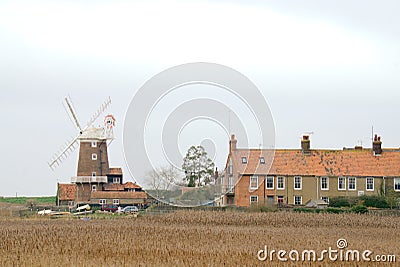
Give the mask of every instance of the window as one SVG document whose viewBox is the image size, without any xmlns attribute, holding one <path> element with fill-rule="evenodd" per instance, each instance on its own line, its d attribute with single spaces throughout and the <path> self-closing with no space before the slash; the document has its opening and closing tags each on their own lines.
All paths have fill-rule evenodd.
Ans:
<svg viewBox="0 0 400 267">
<path fill-rule="evenodd" d="M 297 205 L 301 205 L 302 203 L 302 196 L 294 196 L 294 204 Z"/>
<path fill-rule="evenodd" d="M 328 204 L 329 204 L 329 197 L 321 197 L 321 201 L 322 200 Z"/>
<path fill-rule="evenodd" d="M 277 196 L 277 200 L 278 204 L 283 204 L 284 202 L 284 196 Z"/>
<path fill-rule="evenodd" d="M 233 173 L 233 168 L 232 159 L 230 159 L 229 168 L 229 174 L 232 175 Z"/>
<path fill-rule="evenodd" d="M 299 190 L 303 189 L 302 188 L 302 177 L 298 176 L 295 176 L 294 179 L 294 189 Z"/>
<path fill-rule="evenodd" d="M 96 185 L 92 185 L 92 190 L 93 192 L 97 191 L 97 186 Z"/>
<path fill-rule="evenodd" d="M 74 201 L 68 201 L 68 206 L 74 206 Z"/>
<path fill-rule="evenodd" d="M 265 164 L 265 158 L 264 157 L 260 157 L 260 164 Z"/>
<path fill-rule="evenodd" d="M 99 204 L 103 205 L 106 204 L 106 199 L 100 199 L 99 202 Z"/>
<path fill-rule="evenodd" d="M 394 190 L 396 191 L 400 191 L 400 178 L 394 178 Z"/>
<path fill-rule="evenodd" d="M 267 176 L 266 181 L 266 189 L 274 189 L 274 177 L 272 176 Z"/>
<path fill-rule="evenodd" d="M 92 177 L 96 177 L 96 172 L 92 172 Z"/>
<path fill-rule="evenodd" d="M 346 178 L 344 177 L 338 177 L 338 190 L 346 190 Z"/>
<path fill-rule="evenodd" d="M 366 190 L 369 191 L 373 191 L 374 189 L 374 178 L 372 177 L 367 177 L 366 182 Z"/>
<path fill-rule="evenodd" d="M 348 190 L 356 190 L 356 178 L 354 177 L 348 177 Z"/>
<path fill-rule="evenodd" d="M 120 184 L 120 177 L 114 177 L 113 179 L 113 183 L 116 184 Z"/>
<path fill-rule="evenodd" d="M 242 164 L 247 164 L 247 157 L 243 157 L 241 158 L 242 160 Z"/>
<path fill-rule="evenodd" d="M 321 177 L 321 190 L 329 190 L 329 186 L 328 177 Z"/>
<path fill-rule="evenodd" d="M 253 204 L 258 203 L 258 196 L 250 196 L 250 204 Z"/>
<path fill-rule="evenodd" d="M 93 160 L 97 160 L 97 154 L 94 153 L 91 155 L 92 159 Z"/>
<path fill-rule="evenodd" d="M 250 189 L 257 189 L 258 187 L 258 176 L 251 176 L 250 179 Z"/>
<path fill-rule="evenodd" d="M 119 205 L 119 199 L 113 199 L 113 205 Z"/>
<path fill-rule="evenodd" d="M 231 175 L 228 179 L 228 189 L 230 193 L 234 193 L 233 192 L 234 188 L 233 190 L 234 185 L 233 178 Z"/>
<path fill-rule="evenodd" d="M 97 141 L 92 141 L 91 144 L 92 149 L 93 148 L 97 147 Z"/>
<path fill-rule="evenodd" d="M 286 178 L 282 176 L 278 176 L 277 179 L 277 189 L 283 189 L 285 188 L 284 183 L 284 179 Z"/>
</svg>

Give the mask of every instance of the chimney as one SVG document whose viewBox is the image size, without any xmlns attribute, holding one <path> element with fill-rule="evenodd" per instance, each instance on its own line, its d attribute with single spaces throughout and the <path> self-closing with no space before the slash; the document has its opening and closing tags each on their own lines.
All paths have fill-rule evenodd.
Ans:
<svg viewBox="0 0 400 267">
<path fill-rule="evenodd" d="M 309 135 L 303 135 L 301 142 L 301 147 L 303 154 L 308 155 L 312 154 L 311 153 L 310 144 L 310 140 Z"/>
<path fill-rule="evenodd" d="M 215 181 L 218 179 L 219 175 L 218 169 L 216 166 L 214 174 Z"/>
<path fill-rule="evenodd" d="M 381 137 L 376 134 L 375 133 L 373 144 L 373 149 L 374 155 L 381 155 L 382 153 L 382 149 L 381 144 L 382 146 Z"/>
<path fill-rule="evenodd" d="M 232 134 L 231 137 L 231 139 L 229 143 L 230 145 L 230 152 L 234 151 L 236 150 L 237 142 L 237 141 L 234 134 Z"/>
</svg>

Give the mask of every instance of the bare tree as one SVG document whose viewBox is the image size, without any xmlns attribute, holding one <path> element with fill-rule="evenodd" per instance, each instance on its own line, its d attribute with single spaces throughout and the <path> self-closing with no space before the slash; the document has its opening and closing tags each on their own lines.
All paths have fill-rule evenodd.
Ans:
<svg viewBox="0 0 400 267">
<path fill-rule="evenodd" d="M 148 172 L 146 175 L 150 183 L 150 190 L 154 190 L 156 193 L 156 197 L 159 197 L 161 192 L 164 192 L 173 189 L 174 186 L 178 185 L 177 182 L 181 179 L 178 171 L 174 166 L 170 165 L 168 166 L 163 166 Z"/>
</svg>

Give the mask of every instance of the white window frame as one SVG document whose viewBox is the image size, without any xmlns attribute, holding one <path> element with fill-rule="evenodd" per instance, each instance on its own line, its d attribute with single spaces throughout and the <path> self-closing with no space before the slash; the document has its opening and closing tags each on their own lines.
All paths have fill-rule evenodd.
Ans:
<svg viewBox="0 0 400 267">
<path fill-rule="evenodd" d="M 242 164 L 247 164 L 248 163 L 247 158 L 248 157 L 241 157 Z"/>
<path fill-rule="evenodd" d="M 99 199 L 99 204 L 103 205 L 107 204 L 107 203 L 106 199 Z"/>
<path fill-rule="evenodd" d="M 119 199 L 113 199 L 113 205 L 119 205 Z"/>
<path fill-rule="evenodd" d="M 91 157 L 93 161 L 94 160 L 97 160 L 97 154 L 96 153 L 92 153 Z"/>
<path fill-rule="evenodd" d="M 400 192 L 400 177 L 397 177 L 393 179 L 393 187 L 394 191 L 399 192 Z M 398 185 L 398 189 L 396 189 L 396 184 Z"/>
<path fill-rule="evenodd" d="M 329 190 L 329 178 L 324 176 L 325 177 L 320 177 L 321 181 L 320 179 L 320 184 L 321 190 L 325 191 Z M 323 187 L 323 179 L 326 179 L 326 188 Z"/>
<path fill-rule="evenodd" d="M 91 143 L 91 147 L 94 148 L 98 147 L 97 146 L 97 141 L 92 141 Z"/>
<path fill-rule="evenodd" d="M 294 176 L 294 190 L 302 190 L 302 176 Z M 300 183 L 299 181 L 300 187 L 298 188 L 296 188 L 296 178 L 300 179 Z"/>
<path fill-rule="evenodd" d="M 283 176 L 278 176 L 277 179 L 277 190 L 284 190 L 285 188 L 285 177 Z M 279 179 L 282 179 L 282 187 L 279 186 Z"/>
<path fill-rule="evenodd" d="M 265 164 L 265 158 L 264 157 L 260 157 L 259 161 L 261 165 L 262 164 Z"/>
<path fill-rule="evenodd" d="M 302 205 L 302 196 L 294 196 L 294 205 Z M 296 204 L 296 198 L 300 198 L 300 204 Z"/>
<path fill-rule="evenodd" d="M 345 191 L 346 189 L 346 177 L 342 176 L 341 176 L 339 177 L 338 178 L 338 191 Z M 344 183 L 344 188 L 340 188 L 340 180 L 343 179 Z"/>
<path fill-rule="evenodd" d="M 256 203 L 258 203 L 258 196 L 256 195 L 250 195 L 250 205 Z M 252 198 L 256 198 L 256 201 L 252 201 Z"/>
<path fill-rule="evenodd" d="M 255 175 L 254 176 L 250 176 L 250 183 L 249 187 L 251 190 L 258 189 L 259 185 L 259 179 L 258 179 L 259 177 Z M 252 184 L 252 179 L 256 179 L 257 183 L 256 181 L 256 187 L 253 187 Z"/>
<path fill-rule="evenodd" d="M 113 184 L 120 184 L 121 182 L 121 178 L 119 177 L 113 177 Z"/>
<path fill-rule="evenodd" d="M 321 200 L 325 201 L 327 204 L 329 204 L 329 197 L 328 196 L 325 196 L 321 197 Z M 325 199 L 326 199 L 327 200 L 325 200 Z"/>
<path fill-rule="evenodd" d="M 374 177 L 367 177 L 366 180 L 366 191 L 374 191 L 374 179 L 375 181 Z M 368 180 L 371 179 L 372 179 L 372 189 L 368 189 Z"/>
<path fill-rule="evenodd" d="M 348 183 L 347 187 L 348 185 L 348 190 L 351 191 L 356 191 L 357 189 L 357 181 L 356 177 L 348 177 Z M 354 188 L 350 188 L 350 180 L 353 179 L 354 179 Z"/>
<path fill-rule="evenodd" d="M 265 182 L 265 188 L 268 189 L 274 189 L 274 183 L 275 179 L 274 178 L 276 177 L 272 176 L 267 176 Z M 272 178 L 272 187 L 268 187 L 268 179 L 271 178 Z"/>
<path fill-rule="evenodd" d="M 96 185 L 92 185 L 92 192 L 96 192 L 97 190 L 97 186 Z"/>
</svg>

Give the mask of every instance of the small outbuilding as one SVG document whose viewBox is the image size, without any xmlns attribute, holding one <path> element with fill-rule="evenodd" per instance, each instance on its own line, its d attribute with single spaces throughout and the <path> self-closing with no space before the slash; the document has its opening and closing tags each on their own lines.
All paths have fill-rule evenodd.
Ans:
<svg viewBox="0 0 400 267">
<path fill-rule="evenodd" d="M 325 209 L 328 205 L 329 204 L 324 201 L 325 200 L 320 199 L 316 200 L 311 200 L 311 199 L 305 203 L 305 206 L 308 207 L 314 208 Z"/>
</svg>

